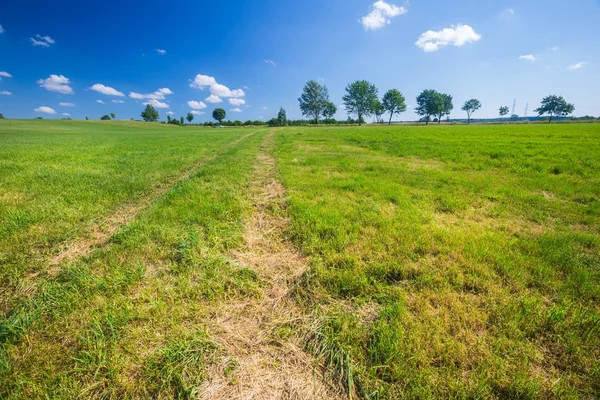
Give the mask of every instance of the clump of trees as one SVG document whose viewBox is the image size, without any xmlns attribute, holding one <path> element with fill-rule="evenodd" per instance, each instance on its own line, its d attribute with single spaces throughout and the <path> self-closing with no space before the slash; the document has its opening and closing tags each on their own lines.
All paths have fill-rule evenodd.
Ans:
<svg viewBox="0 0 600 400">
<path fill-rule="evenodd" d="M 470 124 L 471 117 L 473 113 L 480 109 L 482 106 L 481 102 L 477 99 L 471 99 L 467 101 L 466 101 L 461 109 L 467 113 L 468 119 L 468 124 Z"/>
<path fill-rule="evenodd" d="M 326 86 L 322 86 L 317 82 L 311 79 L 305 86 L 299 99 L 300 107 L 303 116 L 312 118 L 317 125 L 322 115 L 327 118 L 331 118 L 337 110 L 337 108 L 329 99 L 328 91 Z M 335 110 L 333 113 L 330 111 Z"/>
<path fill-rule="evenodd" d="M 0 115 L 0 119 L 5 119 L 5 118 L 1 112 Z"/>
<path fill-rule="evenodd" d="M 191 124 L 194 119 L 194 115 L 190 112 L 189 111 L 186 117 L 187 121 Z"/>
<path fill-rule="evenodd" d="M 158 121 L 159 117 L 159 113 L 156 110 L 151 104 L 147 104 L 145 109 L 141 114 L 141 116 L 145 122 L 154 122 Z"/>
<path fill-rule="evenodd" d="M 443 117 L 449 115 L 453 109 L 452 96 L 434 91 L 436 90 L 424 90 L 417 98 L 417 107 L 415 108 L 415 112 L 422 117 L 423 121 L 428 125 L 432 117 L 436 117 L 437 122 L 441 123 Z"/>
<path fill-rule="evenodd" d="M 101 117 L 100 120 L 111 120 L 111 117 L 109 115 L 105 115 Z"/>
<path fill-rule="evenodd" d="M 548 123 L 552 122 L 553 117 L 563 117 L 569 115 L 573 113 L 575 109 L 574 105 L 569 103 L 561 96 L 552 95 L 546 97 L 542 99 L 541 106 L 537 109 L 533 111 L 537 113 L 541 116 L 545 114 L 549 115 Z"/>
</svg>

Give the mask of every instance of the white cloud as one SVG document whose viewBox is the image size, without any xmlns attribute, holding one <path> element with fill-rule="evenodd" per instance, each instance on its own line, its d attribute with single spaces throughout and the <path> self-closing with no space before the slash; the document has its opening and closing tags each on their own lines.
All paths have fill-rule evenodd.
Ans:
<svg viewBox="0 0 600 400">
<path fill-rule="evenodd" d="M 66 102 L 60 102 L 59 105 L 63 107 L 75 107 L 75 104 L 74 103 Z"/>
<path fill-rule="evenodd" d="M 367 15 L 363 17 L 360 21 L 365 30 L 377 30 L 382 28 L 391 23 L 391 18 L 407 13 L 407 9 L 403 7 L 399 7 L 395 5 L 387 3 L 381 0 L 379 0 L 373 4 L 373 10 Z"/>
<path fill-rule="evenodd" d="M 527 54 L 529 55 L 523 55 L 519 57 L 520 60 L 535 61 L 538 59 L 533 55 L 531 54 Z"/>
<path fill-rule="evenodd" d="M 56 114 L 56 111 L 53 109 L 49 107 L 45 106 L 43 106 L 36 108 L 34 111 L 38 113 Z"/>
<path fill-rule="evenodd" d="M 70 114 L 68 113 L 62 113 L 63 116 L 70 116 Z"/>
<path fill-rule="evenodd" d="M 9 73 L 4 71 L 0 71 L 0 77 L 11 78 L 12 78 L 12 75 Z"/>
<path fill-rule="evenodd" d="M 106 86 L 102 84 L 94 84 L 90 89 L 109 96 L 117 96 L 121 97 L 125 96 L 124 93 L 120 92 L 115 89 L 111 87 Z"/>
<path fill-rule="evenodd" d="M 510 15 L 515 15 L 515 10 L 511 8 L 508 8 L 507 11 Z"/>
<path fill-rule="evenodd" d="M 51 74 L 48 79 L 43 80 L 43 79 L 36 81 L 40 86 L 50 91 L 55 91 L 64 94 L 74 94 L 73 89 L 69 86 L 70 80 L 62 75 L 57 75 Z"/>
<path fill-rule="evenodd" d="M 222 99 L 220 97 L 213 95 L 211 95 L 204 100 L 207 102 L 212 103 L 214 104 L 223 102 L 222 101 Z"/>
<path fill-rule="evenodd" d="M 229 99 L 230 104 L 234 106 L 240 106 L 246 104 L 246 101 L 242 99 L 234 98 L 230 98 L 232 99 Z"/>
<path fill-rule="evenodd" d="M 0 95 L 12 95 L 12 93 L 8 91 L 0 91 Z"/>
<path fill-rule="evenodd" d="M 147 102 L 143 103 L 145 105 L 151 104 L 154 108 L 164 109 L 169 108 L 168 104 L 159 101 L 155 99 L 151 99 Z"/>
<path fill-rule="evenodd" d="M 159 100 L 164 100 L 166 95 L 168 95 L 175 94 L 168 88 L 161 88 L 154 92 L 155 93 L 142 94 L 134 92 L 131 92 L 129 95 L 130 98 L 138 99 Z"/>
<path fill-rule="evenodd" d="M 209 87 L 211 95 L 228 98 L 230 97 L 239 98 L 245 96 L 245 92 L 241 89 L 231 90 L 226 86 L 218 83 L 214 77 L 198 74 L 195 78 L 190 85 L 190 87 L 199 89 L 203 89 Z"/>
<path fill-rule="evenodd" d="M 113 103 L 118 104 L 122 104 L 125 102 L 122 100 L 111 100 Z"/>
<path fill-rule="evenodd" d="M 191 114 L 199 116 L 197 115 L 202 115 L 205 113 L 200 111 L 194 110 L 193 111 L 192 109 Z"/>
<path fill-rule="evenodd" d="M 170 115 L 174 115 L 175 113 L 171 111 L 169 111 L 165 114 Z"/>
<path fill-rule="evenodd" d="M 168 52 L 166 50 L 162 49 L 158 49 L 156 50 L 160 55 L 164 55 Z"/>
<path fill-rule="evenodd" d="M 241 113 L 243 111 L 239 108 L 235 108 L 230 110 L 233 112 L 237 112 Z"/>
<path fill-rule="evenodd" d="M 0 34 L 4 33 L 5 31 L 1 25 L 0 26 Z"/>
<path fill-rule="evenodd" d="M 558 46 L 555 46 L 551 47 L 547 50 L 554 52 L 558 51 L 559 49 L 559 47 Z"/>
<path fill-rule="evenodd" d="M 419 48 L 426 52 L 434 52 L 443 47 L 450 45 L 460 47 L 468 43 L 479 41 L 482 36 L 476 33 L 471 26 L 459 24 L 459 25 L 455 27 L 445 28 L 440 31 L 433 31 L 429 30 L 421 35 L 415 44 Z"/>
<path fill-rule="evenodd" d="M 102 104 L 106 104 L 101 100 L 96 100 L 97 103 Z"/>
<path fill-rule="evenodd" d="M 269 108 L 266 107 L 262 107 L 262 110 L 266 110 Z"/>
<path fill-rule="evenodd" d="M 198 110 L 202 109 L 207 108 L 206 104 L 204 102 L 192 101 L 188 101 L 187 104 L 193 109 Z"/>
<path fill-rule="evenodd" d="M 42 36 L 38 34 L 37 33 L 36 38 L 30 38 L 31 42 L 34 47 L 39 46 L 46 47 L 50 47 L 50 45 L 55 43 L 55 40 L 48 36 Z M 36 40 L 39 39 L 41 40 Z"/>
<path fill-rule="evenodd" d="M 277 66 L 277 64 L 272 60 L 268 59 L 264 59 L 264 62 L 268 64 L 273 66 Z"/>
<path fill-rule="evenodd" d="M 568 67 L 569 70 L 577 70 L 583 68 L 586 64 L 587 66 L 588 62 L 580 62 L 578 63 L 577 63 Z"/>
</svg>

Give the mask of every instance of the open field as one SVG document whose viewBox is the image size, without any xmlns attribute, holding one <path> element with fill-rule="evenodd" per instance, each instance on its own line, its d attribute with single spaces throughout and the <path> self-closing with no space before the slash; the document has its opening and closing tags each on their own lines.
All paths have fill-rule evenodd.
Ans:
<svg viewBox="0 0 600 400">
<path fill-rule="evenodd" d="M 125 122 L 22 121 L 0 120 L 0 398 L 372 398 L 596 398 L 600 396 L 600 124 L 457 126 L 330 127 L 210 129 Z"/>
</svg>

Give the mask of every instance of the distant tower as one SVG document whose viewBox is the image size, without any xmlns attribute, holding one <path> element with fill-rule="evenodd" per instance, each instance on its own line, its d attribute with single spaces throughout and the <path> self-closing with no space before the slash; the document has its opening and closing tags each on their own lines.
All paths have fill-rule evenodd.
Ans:
<svg viewBox="0 0 600 400">
<path fill-rule="evenodd" d="M 513 104 L 512 110 L 512 114 L 510 115 L 515 115 L 516 109 L 516 103 L 517 101 L 515 97 Z"/>
<path fill-rule="evenodd" d="M 528 113 L 528 104 L 527 102 L 525 109 L 524 117 L 526 118 Z"/>
</svg>

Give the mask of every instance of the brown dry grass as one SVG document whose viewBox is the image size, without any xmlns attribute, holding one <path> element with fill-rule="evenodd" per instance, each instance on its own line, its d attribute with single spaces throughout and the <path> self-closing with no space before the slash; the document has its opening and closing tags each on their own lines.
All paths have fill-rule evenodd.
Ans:
<svg viewBox="0 0 600 400">
<path fill-rule="evenodd" d="M 203 397 L 209 399 L 332 399 L 341 397 L 338 391 L 324 379 L 321 369 L 312 357 L 303 351 L 300 340 L 293 335 L 283 339 L 277 333 L 281 327 L 296 327 L 306 319 L 289 296 L 290 290 L 296 278 L 308 269 L 307 260 L 285 239 L 284 234 L 288 221 L 281 211 L 285 198 L 285 189 L 275 178 L 275 159 L 269 155 L 273 146 L 273 133 L 265 138 L 261 154 L 258 158 L 252 185 L 254 211 L 245 228 L 245 248 L 231 255 L 257 272 L 266 283 L 264 296 L 224 304 L 216 310 L 209 324 L 209 332 L 228 351 L 229 357 L 210 371 L 210 376 L 202 388 Z M 227 370 L 235 364 L 233 372 Z"/>
</svg>

